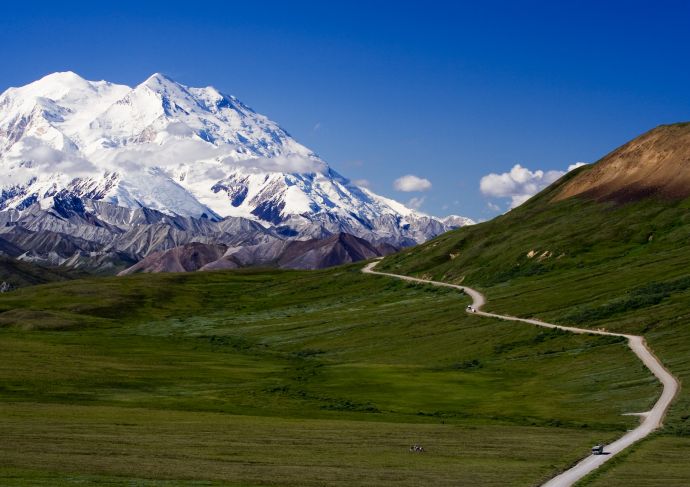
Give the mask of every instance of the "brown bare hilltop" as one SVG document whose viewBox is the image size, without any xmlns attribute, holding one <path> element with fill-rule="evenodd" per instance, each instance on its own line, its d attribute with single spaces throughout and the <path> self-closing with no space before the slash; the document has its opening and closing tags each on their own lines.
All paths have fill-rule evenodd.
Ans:
<svg viewBox="0 0 690 487">
<path fill-rule="evenodd" d="M 594 164 L 581 169 L 563 185 L 552 200 L 557 201 L 575 196 L 602 201 L 630 202 L 650 197 L 668 200 L 683 199 L 690 196 L 690 122 L 669 125 L 662 125 L 636 138 L 615 150 Z"/>
<path fill-rule="evenodd" d="M 227 245 L 222 245 L 208 244 L 196 242 L 187 244 L 162 251 L 152 253 L 133 266 L 119 273 L 120 276 L 138 273 L 179 272 L 188 272 L 195 271 L 206 265 L 219 259 L 223 256 L 227 249 Z"/>
</svg>

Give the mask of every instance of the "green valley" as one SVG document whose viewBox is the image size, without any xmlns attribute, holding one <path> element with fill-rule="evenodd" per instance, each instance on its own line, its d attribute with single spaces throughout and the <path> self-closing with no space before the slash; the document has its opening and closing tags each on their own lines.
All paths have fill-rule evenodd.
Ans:
<svg viewBox="0 0 690 487">
<path fill-rule="evenodd" d="M 658 398 L 662 387 L 628 347 L 624 337 L 571 333 L 464 312 L 470 298 L 457 290 L 362 273 L 362 262 L 313 272 L 260 269 L 82 278 L 22 288 L 0 295 L 0 435 L 0 484 L 29 485 L 538 485 L 577 463 L 595 442 L 608 444 L 639 424 L 637 413 L 648 411 Z M 592 329 L 640 335 L 681 383 L 690 379 L 690 254 L 690 190 L 676 177 L 686 166 L 690 124 L 660 126 L 592 164 L 572 171 L 522 205 L 490 221 L 455 230 L 385 258 L 376 270 L 473 287 L 487 295 L 487 311 Z M 680 390 L 660 430 L 616 455 L 577 485 L 627 485 L 686 486 L 690 469 L 683 460 L 690 437 L 690 393 Z M 32 274 L 29 264 L 19 263 L 8 272 Z M 423 452 L 409 450 L 413 444 L 423 445 Z M 39 282 L 64 278 L 59 273 Z"/>
<path fill-rule="evenodd" d="M 581 457 L 593 442 L 612 440 L 637 420 L 622 413 L 647 409 L 658 394 L 658 385 L 619 339 L 568 334 L 471 316 L 463 312 L 468 299 L 457 292 L 361 274 L 361 264 L 324 271 L 237 271 L 89 279 L 25 288 L 0 296 L 0 343 L 2 350 L 0 403 L 3 463 L 0 482 L 15 485 L 71 485 L 87 483 L 174 485 L 195 481 L 202 485 L 336 485 L 354 482 L 359 485 L 458 485 L 527 485 L 541 482 Z M 407 450 L 412 443 L 421 443 L 427 451 L 418 455 Z"/>
<path fill-rule="evenodd" d="M 603 175 L 591 176 L 605 164 L 622 158 L 626 166 L 617 166 L 618 175 L 626 176 L 625 168 L 652 154 L 665 154 L 658 164 L 684 160 L 685 146 L 676 144 L 678 138 L 687 137 L 690 129 L 687 123 L 657 128 L 606 157 L 598 164 L 577 169 L 521 206 L 489 222 L 448 233 L 434 240 L 386 259 L 378 268 L 391 272 L 414 275 L 473 286 L 488 296 L 487 310 L 523 317 L 533 317 L 556 323 L 643 335 L 664 364 L 683 382 L 690 380 L 690 257 L 686 251 L 690 236 L 690 199 L 652 188 L 626 194 L 624 198 L 575 196 L 564 199 L 558 198 L 562 191 L 582 181 L 601 181 Z M 668 472 L 668 485 L 686 485 L 690 472 L 687 462 L 677 463 L 679 452 L 686 448 L 690 430 L 690 395 L 683 388 L 670 410 L 664 429 L 628 454 L 636 461 L 628 462 L 621 458 L 605 466 L 583 485 L 658 485 L 660 471 Z M 664 144 L 663 148 L 649 144 L 648 138 L 657 136 Z M 645 456 L 642 451 L 655 452 Z"/>
</svg>

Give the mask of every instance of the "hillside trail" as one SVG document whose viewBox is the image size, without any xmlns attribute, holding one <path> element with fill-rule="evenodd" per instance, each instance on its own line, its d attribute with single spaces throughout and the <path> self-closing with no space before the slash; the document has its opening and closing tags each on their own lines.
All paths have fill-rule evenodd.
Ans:
<svg viewBox="0 0 690 487">
<path fill-rule="evenodd" d="M 584 477 L 625 449 L 647 436 L 661 426 L 664 417 L 679 388 L 679 382 L 662 364 L 649 348 L 642 336 L 616 333 L 605 331 L 557 325 L 533 319 L 527 319 L 481 311 L 480 309 L 486 302 L 484 295 L 474 289 L 464 286 L 377 271 L 373 270 L 380 259 L 368 264 L 361 271 L 365 273 L 391 277 L 407 281 L 457 289 L 471 297 L 473 302 L 472 307 L 475 311 L 467 310 L 475 315 L 525 323 L 542 327 L 557 329 L 579 334 L 588 334 L 623 337 L 627 340 L 629 346 L 634 353 L 663 385 L 663 392 L 650 411 L 640 414 L 642 420 L 639 426 L 629 431 L 618 439 L 604 447 L 604 454 L 589 455 L 573 466 L 544 483 L 541 487 L 568 487 Z"/>
</svg>

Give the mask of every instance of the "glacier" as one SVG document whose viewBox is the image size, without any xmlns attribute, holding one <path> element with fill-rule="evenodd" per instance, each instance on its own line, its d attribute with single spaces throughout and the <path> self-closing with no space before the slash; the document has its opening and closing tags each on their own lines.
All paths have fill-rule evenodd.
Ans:
<svg viewBox="0 0 690 487">
<path fill-rule="evenodd" d="M 130 216 L 145 208 L 173 218 L 204 219 L 217 223 L 229 218 L 252 221 L 281 238 L 305 239 L 324 238 L 337 233 L 348 233 L 375 243 L 384 243 L 400 247 L 420 243 L 452 228 L 473 223 L 470 219 L 455 216 L 445 219 L 428 216 L 351 182 L 277 124 L 235 98 L 212 87 L 197 88 L 185 86 L 158 72 L 134 87 L 102 81 L 89 81 L 72 72 L 57 72 L 19 88 L 9 88 L 0 95 L 0 212 L 12 212 L 2 219 L 16 223 L 28 214 L 36 232 L 36 212 L 53 212 L 69 201 L 80 201 L 100 221 L 108 218 L 97 212 L 106 208 L 109 215 L 124 207 Z M 58 229 L 51 218 L 52 230 L 73 234 L 75 223 Z"/>
</svg>

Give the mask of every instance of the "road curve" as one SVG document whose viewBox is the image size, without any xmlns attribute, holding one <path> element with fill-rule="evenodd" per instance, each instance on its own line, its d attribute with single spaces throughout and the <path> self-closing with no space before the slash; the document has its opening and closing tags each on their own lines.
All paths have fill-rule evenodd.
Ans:
<svg viewBox="0 0 690 487">
<path fill-rule="evenodd" d="M 638 427 L 629 431 L 619 439 L 605 446 L 603 455 L 591 455 L 586 457 L 574 466 L 565 471 L 543 484 L 542 487 L 566 487 L 570 486 L 587 475 L 621 451 L 642 439 L 661 426 L 663 418 L 679 388 L 679 382 L 661 363 L 650 350 L 642 336 L 615 333 L 604 331 L 551 324 L 538 320 L 521 318 L 479 311 L 486 301 L 484 296 L 474 289 L 464 286 L 394 274 L 374 271 L 378 260 L 367 264 L 361 271 L 365 273 L 392 277 L 408 281 L 458 289 L 471 297 L 473 301 L 472 307 L 476 310 L 476 315 L 526 323 L 547 328 L 554 328 L 580 334 L 590 334 L 625 337 L 629 346 L 636 355 L 663 385 L 663 392 L 651 410 L 640 415 L 643 419 Z"/>
</svg>

